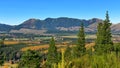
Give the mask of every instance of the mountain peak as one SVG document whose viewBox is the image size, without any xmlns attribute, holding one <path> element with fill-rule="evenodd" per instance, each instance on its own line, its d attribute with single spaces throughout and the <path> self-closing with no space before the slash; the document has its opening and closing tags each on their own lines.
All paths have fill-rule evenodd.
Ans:
<svg viewBox="0 0 120 68">
<path fill-rule="evenodd" d="M 29 19 L 23 22 L 22 24 L 33 24 L 37 21 L 40 21 L 40 19 L 30 18 L 32 19 Z"/>
<path fill-rule="evenodd" d="M 101 19 L 97 18 L 93 18 L 88 20 L 84 19 L 71 18 L 65 17 L 60 17 L 58 18 L 47 18 L 44 20 L 37 19 L 33 18 L 31 18 L 23 22 L 22 24 L 14 26 L 4 25 L 6 24 L 0 24 L 0 31 L 9 31 L 14 30 L 27 29 L 38 30 L 42 30 L 44 29 L 48 31 L 48 32 L 52 31 L 50 32 L 54 32 L 58 31 L 56 32 L 61 31 L 77 31 L 79 29 L 81 21 L 82 22 L 83 22 L 86 29 L 84 30 L 87 31 L 91 32 L 96 31 L 97 27 L 97 25 L 98 23 L 104 21 Z M 120 32 L 120 30 L 118 29 L 120 24 L 116 25 L 110 27 L 112 27 L 112 31 L 115 30 L 113 31 Z"/>
</svg>

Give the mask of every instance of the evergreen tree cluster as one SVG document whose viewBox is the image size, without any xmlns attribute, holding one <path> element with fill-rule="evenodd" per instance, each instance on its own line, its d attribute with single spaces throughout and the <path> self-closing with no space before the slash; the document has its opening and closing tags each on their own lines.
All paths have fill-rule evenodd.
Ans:
<svg viewBox="0 0 120 68">
<path fill-rule="evenodd" d="M 22 59 L 21 57 L 18 68 L 40 68 L 40 63 L 41 65 L 40 61 L 41 63 L 41 58 L 42 58 L 41 54 L 36 51 L 28 50 L 22 55 Z"/>
<path fill-rule="evenodd" d="M 53 67 L 52 66 L 52 64 L 54 64 L 58 63 L 58 55 L 59 55 L 57 51 L 57 47 L 55 45 L 55 41 L 53 36 L 50 41 L 48 51 L 46 64 L 48 67 L 49 68 Z"/>
<path fill-rule="evenodd" d="M 85 45 L 85 38 L 84 25 L 85 24 L 81 23 L 81 27 L 80 27 L 77 37 L 78 35 L 77 45 L 78 46 L 74 47 L 73 53 L 74 57 L 79 57 L 84 55 L 86 50 Z"/>
<path fill-rule="evenodd" d="M 107 53 L 113 50 L 113 43 L 111 39 L 112 37 L 110 25 L 111 27 L 111 24 L 109 19 L 108 10 L 106 13 L 106 19 L 102 22 L 98 24 L 97 29 L 98 29 L 97 32 L 97 36 L 96 43 L 95 47 L 96 51 L 103 53 L 107 52 Z"/>
</svg>

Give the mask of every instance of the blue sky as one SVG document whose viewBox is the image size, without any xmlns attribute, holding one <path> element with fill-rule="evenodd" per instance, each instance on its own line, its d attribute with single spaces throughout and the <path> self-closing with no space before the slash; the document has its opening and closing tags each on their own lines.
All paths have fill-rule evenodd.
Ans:
<svg viewBox="0 0 120 68">
<path fill-rule="evenodd" d="M 105 17 L 105 13 L 107 10 L 109 11 L 110 19 L 112 23 L 119 23 L 120 21 L 120 9 L 119 4 L 120 6 L 120 0 L 0 0 L 0 23 L 15 25 L 17 25 L 30 18 L 35 18 L 43 20 L 44 19 L 49 17 L 53 18 L 62 17 L 66 17 L 82 19 L 84 19 L 99 18 L 104 19 Z"/>
</svg>

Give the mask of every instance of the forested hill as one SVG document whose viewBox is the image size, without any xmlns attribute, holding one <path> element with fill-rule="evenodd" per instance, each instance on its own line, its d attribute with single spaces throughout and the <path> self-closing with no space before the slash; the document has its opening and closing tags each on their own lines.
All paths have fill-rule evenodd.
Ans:
<svg viewBox="0 0 120 68">
<path fill-rule="evenodd" d="M 17 29 L 25 28 L 34 29 L 47 29 L 48 30 L 53 29 L 51 30 L 56 29 L 59 27 L 68 28 L 73 27 L 80 26 L 80 23 L 83 22 L 85 27 L 86 27 L 94 23 L 97 23 L 103 21 L 100 19 L 94 18 L 89 20 L 81 19 L 69 18 L 65 17 L 62 17 L 58 18 L 48 18 L 44 20 L 36 19 L 30 19 L 15 27 Z"/>
<path fill-rule="evenodd" d="M 46 18 L 45 20 L 35 19 L 36 18 L 29 19 L 18 25 L 14 26 L 0 24 L 0 31 L 12 32 L 16 33 L 18 32 L 22 33 L 26 32 L 30 33 L 31 32 L 33 33 L 38 32 L 39 35 L 41 32 L 39 33 L 40 30 L 44 30 L 43 32 L 49 31 L 48 32 L 64 31 L 68 32 L 66 31 L 78 31 L 80 24 L 82 21 L 84 24 L 86 33 L 87 32 L 96 32 L 97 23 L 102 22 L 102 20 L 97 18 L 93 18 L 88 20 L 83 19 L 69 18 L 65 17 L 62 17 L 58 18 Z M 112 30 L 114 30 L 111 32 L 115 31 L 113 32 L 118 32 L 119 34 L 120 30 L 116 27 L 119 25 L 116 25 L 112 26 Z"/>
</svg>

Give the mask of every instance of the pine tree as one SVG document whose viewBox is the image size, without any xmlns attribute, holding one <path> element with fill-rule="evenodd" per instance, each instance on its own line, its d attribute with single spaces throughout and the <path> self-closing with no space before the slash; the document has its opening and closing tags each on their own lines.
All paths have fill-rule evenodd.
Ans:
<svg viewBox="0 0 120 68">
<path fill-rule="evenodd" d="M 51 68 L 52 65 L 56 63 L 58 63 L 58 58 L 57 49 L 55 45 L 55 41 L 53 37 L 52 37 L 50 41 L 48 50 L 47 61 L 46 63 L 49 68 Z"/>
<path fill-rule="evenodd" d="M 24 53 L 23 54 L 20 60 L 18 68 L 40 68 L 40 62 L 42 58 L 42 57 L 37 51 L 33 51 L 29 50 Z"/>
<path fill-rule="evenodd" d="M 103 34 L 103 30 L 102 26 L 103 28 L 103 23 L 98 23 L 97 30 L 97 35 L 96 33 L 97 37 L 97 38 L 95 42 L 96 46 L 95 44 L 95 50 L 100 53 L 104 53 L 102 52 L 103 50 L 103 46 L 105 45 L 102 45 L 104 37 Z"/>
<path fill-rule="evenodd" d="M 78 34 L 78 46 L 83 47 L 83 51 L 84 51 L 85 41 L 85 36 L 84 29 L 84 25 L 85 24 L 81 23 L 81 27 Z"/>
<path fill-rule="evenodd" d="M 106 13 L 106 19 L 104 21 L 103 28 L 105 32 L 104 33 L 104 43 L 102 44 L 109 44 L 113 45 L 113 43 L 111 39 L 112 38 L 111 31 L 111 27 L 110 29 L 111 24 L 109 19 L 108 10 Z"/>
<path fill-rule="evenodd" d="M 0 67 L 4 62 L 4 58 L 1 50 L 0 51 Z M 1 46 L 0 48 L 1 49 Z"/>
<path fill-rule="evenodd" d="M 0 47 L 4 47 L 5 45 L 4 46 L 5 37 L 3 37 L 0 41 Z"/>
<path fill-rule="evenodd" d="M 97 27 L 98 31 L 97 29 L 97 33 L 96 46 L 95 47 L 96 51 L 103 53 L 104 52 L 110 52 L 113 48 L 113 43 L 111 39 L 112 38 L 111 31 L 110 27 L 111 25 L 109 18 L 108 11 L 106 13 L 106 19 L 102 22 L 104 23 L 99 23 Z"/>
<path fill-rule="evenodd" d="M 0 64 L 1 66 L 4 62 L 4 56 L 2 50 L 1 52 L 1 48 L 4 46 L 4 42 L 5 38 L 2 38 L 2 40 L 0 40 Z"/>
<path fill-rule="evenodd" d="M 67 62 L 71 60 L 72 58 L 72 50 L 71 52 L 72 48 L 71 48 L 68 46 L 67 45 L 64 55 L 65 53 L 64 57 L 65 55 L 65 61 Z"/>
<path fill-rule="evenodd" d="M 97 44 L 101 44 L 103 39 L 102 32 L 102 27 L 103 23 L 98 23 L 97 30 L 98 28 L 97 33 L 96 45 Z"/>
<path fill-rule="evenodd" d="M 75 57 L 79 57 L 85 54 L 86 49 L 85 46 L 85 36 L 84 29 L 84 25 L 85 24 L 81 23 L 81 28 L 79 30 L 78 36 L 77 45 L 74 49 L 74 55 Z"/>
</svg>

